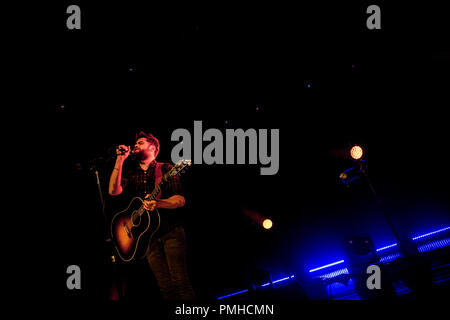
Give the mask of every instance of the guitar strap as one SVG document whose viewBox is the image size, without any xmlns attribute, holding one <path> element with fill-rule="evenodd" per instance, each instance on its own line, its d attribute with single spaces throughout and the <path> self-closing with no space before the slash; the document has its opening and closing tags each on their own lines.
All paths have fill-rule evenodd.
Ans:
<svg viewBox="0 0 450 320">
<path fill-rule="evenodd" d="M 162 162 L 158 162 L 156 163 L 155 174 L 155 189 L 161 181 L 162 179 L 162 167 L 163 163 Z M 161 192 L 157 195 L 156 199 L 160 199 L 161 195 Z"/>
</svg>

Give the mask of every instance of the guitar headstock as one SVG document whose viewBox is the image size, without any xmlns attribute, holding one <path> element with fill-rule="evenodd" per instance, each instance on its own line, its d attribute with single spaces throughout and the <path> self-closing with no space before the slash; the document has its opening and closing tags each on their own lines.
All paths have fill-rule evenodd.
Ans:
<svg viewBox="0 0 450 320">
<path fill-rule="evenodd" d="M 171 168 L 171 170 L 166 174 L 166 178 L 172 177 L 173 176 L 178 175 L 185 171 L 190 165 L 191 167 L 192 162 L 191 160 L 181 159 Z"/>
</svg>

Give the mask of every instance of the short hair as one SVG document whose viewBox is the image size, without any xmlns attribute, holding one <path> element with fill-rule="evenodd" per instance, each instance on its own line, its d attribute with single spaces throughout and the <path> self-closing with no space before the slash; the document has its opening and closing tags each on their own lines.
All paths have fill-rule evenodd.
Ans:
<svg viewBox="0 0 450 320">
<path fill-rule="evenodd" d="M 159 154 L 160 146 L 159 140 L 154 136 L 150 133 L 146 133 L 142 131 L 137 134 L 136 135 L 136 141 L 141 138 L 146 138 L 147 141 L 151 144 L 155 146 L 155 159 L 158 154 Z"/>
</svg>

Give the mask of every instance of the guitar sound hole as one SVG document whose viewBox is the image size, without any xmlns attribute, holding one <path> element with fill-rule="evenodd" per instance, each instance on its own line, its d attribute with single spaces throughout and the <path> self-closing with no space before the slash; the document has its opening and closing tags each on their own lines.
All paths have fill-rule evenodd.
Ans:
<svg viewBox="0 0 450 320">
<path fill-rule="evenodd" d="M 141 218 L 137 213 L 135 210 L 131 216 L 132 224 L 136 226 L 140 224 L 141 220 Z"/>
</svg>

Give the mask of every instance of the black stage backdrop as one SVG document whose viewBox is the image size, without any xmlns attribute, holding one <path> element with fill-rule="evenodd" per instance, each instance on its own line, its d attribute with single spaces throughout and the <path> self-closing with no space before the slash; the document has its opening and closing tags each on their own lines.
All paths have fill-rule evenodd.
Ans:
<svg viewBox="0 0 450 320">
<path fill-rule="evenodd" d="M 29 299 L 37 299 L 45 291 L 52 298 L 105 300 L 110 274 L 104 242 L 104 225 L 95 178 L 90 169 L 93 160 L 101 158 L 97 163 L 108 217 L 117 209 L 106 191 L 113 163 L 111 149 L 120 144 L 131 144 L 137 131 L 150 131 L 161 141 L 160 161 L 171 161 L 171 151 L 177 142 L 171 141 L 171 133 L 179 127 L 194 132 L 194 121 L 202 121 L 203 129 L 280 129 L 279 169 L 276 175 L 260 175 L 260 165 L 195 165 L 182 178 L 187 200 L 185 213 L 189 264 L 193 285 L 200 298 L 207 301 L 228 292 L 245 288 L 247 275 L 255 268 L 269 269 L 276 278 L 288 273 L 302 276 L 308 269 L 339 259 L 343 235 L 354 232 L 367 232 L 381 245 L 395 240 L 367 186 L 361 181 L 351 188 L 342 187 L 338 174 L 353 165 L 352 161 L 338 156 L 342 150 L 355 143 L 363 145 L 372 182 L 389 210 L 400 234 L 407 236 L 449 225 L 447 135 L 449 50 L 443 10 L 382 3 L 382 30 L 368 30 L 365 25 L 367 2 L 344 6 L 324 4 L 295 6 L 268 4 L 243 5 L 186 3 L 169 5 L 77 2 L 81 9 L 82 30 L 67 30 L 65 9 L 72 3 L 65 1 L 58 4 L 38 6 L 46 14 L 34 16 L 24 38 L 14 40 L 20 46 L 20 66 L 29 75 L 16 82 L 19 86 L 29 84 L 31 89 L 16 96 L 20 120 L 25 120 L 11 137 L 32 145 L 34 157 L 26 169 L 39 174 L 20 195 L 32 193 L 38 197 L 27 224 L 33 232 L 24 249 L 42 272 L 37 276 L 39 284 L 23 291 Z M 82 271 L 82 291 L 69 291 L 66 287 L 68 265 L 79 265 Z M 252 224 L 243 213 L 247 209 L 272 218 L 274 226 L 270 233 Z M 155 283 L 147 269 L 140 268 L 145 284 L 138 290 L 145 296 Z"/>
</svg>

